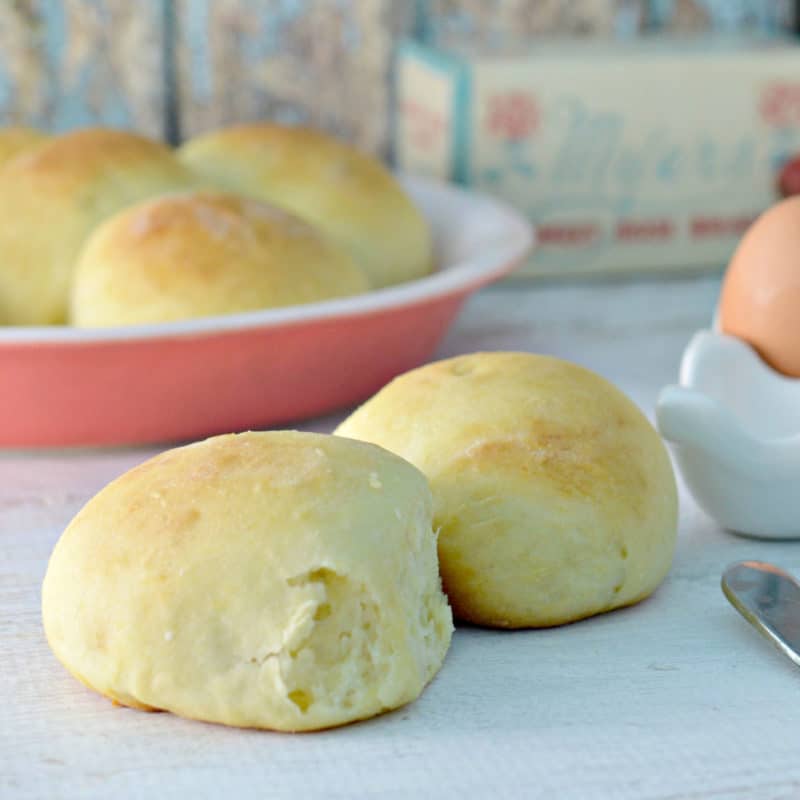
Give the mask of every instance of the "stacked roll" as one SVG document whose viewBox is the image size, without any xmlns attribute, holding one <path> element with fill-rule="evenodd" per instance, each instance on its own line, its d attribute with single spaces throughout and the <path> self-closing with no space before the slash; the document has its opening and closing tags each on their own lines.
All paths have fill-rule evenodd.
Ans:
<svg viewBox="0 0 800 800">
<path fill-rule="evenodd" d="M 322 133 L 272 124 L 254 124 L 206 134 L 174 151 L 158 142 L 121 130 L 89 129 L 51 137 L 26 129 L 9 129 L 0 134 L 0 282 L 0 324 L 106 326 L 161 322 L 298 304 L 348 296 L 420 277 L 432 270 L 430 234 L 422 216 L 390 173 L 379 162 Z"/>
</svg>

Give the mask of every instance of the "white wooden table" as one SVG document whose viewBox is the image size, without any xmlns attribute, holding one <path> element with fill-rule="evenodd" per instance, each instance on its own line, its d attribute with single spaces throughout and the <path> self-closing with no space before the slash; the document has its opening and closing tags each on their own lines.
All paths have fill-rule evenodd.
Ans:
<svg viewBox="0 0 800 800">
<path fill-rule="evenodd" d="M 44 641 L 39 614 L 39 589 L 49 553 L 61 530 L 85 500 L 112 478 L 155 452 L 151 449 L 0 454 L 0 798 L 336 798 L 614 798 L 638 800 L 692 798 L 800 798 L 800 672 L 775 652 L 728 606 L 719 588 L 720 571 L 730 562 L 747 557 L 763 558 L 800 572 L 800 543 L 772 543 L 738 538 L 718 529 L 682 490 L 681 534 L 673 570 L 659 592 L 638 606 L 558 629 L 509 633 L 463 628 L 457 631 L 443 670 L 419 701 L 393 714 L 322 734 L 290 735 L 243 731 L 118 708 L 79 685 L 58 665 Z M 706 278 L 586 286 L 504 287 L 486 291 L 469 303 L 441 349 L 441 356 L 481 349 L 530 349 L 566 357 L 599 371 L 626 390 L 650 415 L 660 386 L 675 379 L 681 351 L 692 332 L 706 324 L 718 289 L 717 280 Z M 306 424 L 311 429 L 330 430 L 337 420 L 331 418 Z"/>
</svg>

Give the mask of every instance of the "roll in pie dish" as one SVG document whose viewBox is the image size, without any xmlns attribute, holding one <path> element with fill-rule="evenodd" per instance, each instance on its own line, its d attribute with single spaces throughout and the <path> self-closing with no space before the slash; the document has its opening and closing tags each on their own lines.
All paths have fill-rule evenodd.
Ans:
<svg viewBox="0 0 800 800">
<path fill-rule="evenodd" d="M 380 288 L 420 278 L 430 273 L 434 268 L 431 235 L 423 215 L 389 171 L 375 159 L 332 137 L 312 129 L 260 123 L 235 126 L 196 137 L 182 146 L 178 152 L 180 160 L 204 180 L 223 189 L 252 196 L 290 210 L 319 228 L 345 249 L 364 270 L 372 288 Z"/>
<path fill-rule="evenodd" d="M 98 327 L 174 321 L 288 306 L 349 296 L 368 291 L 368 283 L 360 267 L 345 252 L 307 222 L 279 208 L 243 196 L 219 192 L 195 191 L 163 196 L 129 208 L 103 223 L 89 238 L 77 262 L 71 296 L 71 320 L 79 327 Z"/>
<path fill-rule="evenodd" d="M 120 210 L 149 197 L 194 186 L 196 179 L 165 145 L 128 132 L 102 129 L 89 129 L 65 134 L 24 148 L 0 167 L 0 282 L 0 325 L 37 325 L 67 323 L 69 297 L 75 265 L 84 242 L 100 223 Z"/>
<path fill-rule="evenodd" d="M 88 129 L 51 137 L 25 129 L 0 130 L 0 326 L 72 324 L 106 327 L 204 317 L 333 299 L 414 280 L 430 274 L 434 268 L 431 234 L 424 216 L 391 173 L 375 159 L 319 131 L 272 124 L 253 124 L 212 132 L 187 143 L 178 151 L 134 133 L 108 129 Z M 108 244 L 123 237 L 130 208 L 148 199 L 166 206 L 160 214 L 158 268 L 141 262 Z M 209 223 L 195 226 L 199 241 L 185 245 L 191 233 L 169 202 L 169 195 L 194 190 L 206 198 L 223 194 L 239 197 L 239 223 L 233 224 L 232 200 L 226 209 L 197 201 L 196 219 Z M 289 254 L 280 280 L 275 266 L 287 253 L 283 243 L 298 231 L 293 219 L 302 219 L 326 246 Z M 207 280 L 204 268 L 214 257 L 204 252 L 202 239 L 209 230 L 215 232 L 217 264 L 230 266 L 231 275 Z M 257 202 L 285 212 L 272 215 L 272 237 L 264 235 L 251 211 Z M 244 253 L 242 232 L 248 227 L 260 244 Z M 95 279 L 90 290 L 79 277 L 87 273 L 86 261 L 92 262 Z M 179 290 L 189 295 L 185 303 L 175 301 Z M 249 262 L 249 269 L 238 269 L 240 259 Z M 228 225 L 219 221 L 227 213 Z"/>
</svg>

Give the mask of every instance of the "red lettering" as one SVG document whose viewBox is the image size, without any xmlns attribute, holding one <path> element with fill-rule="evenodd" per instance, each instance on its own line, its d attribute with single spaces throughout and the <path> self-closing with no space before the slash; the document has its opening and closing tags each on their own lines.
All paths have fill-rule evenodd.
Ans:
<svg viewBox="0 0 800 800">
<path fill-rule="evenodd" d="M 488 98 L 487 105 L 485 126 L 491 135 L 505 140 L 516 141 L 526 138 L 538 129 L 540 120 L 538 105 L 534 96 L 529 93 L 520 91 L 511 91 L 501 94 L 492 95 Z"/>
<path fill-rule="evenodd" d="M 766 87 L 761 94 L 759 109 L 761 117 L 767 124 L 777 127 L 795 127 L 800 125 L 800 83 L 775 83 Z"/>
<path fill-rule="evenodd" d="M 666 219 L 654 219 L 650 220 L 620 220 L 616 227 L 616 238 L 623 241 L 661 241 L 673 238 L 675 231 L 673 221 Z"/>
<path fill-rule="evenodd" d="M 755 215 L 740 215 L 728 217 L 720 217 L 700 216 L 690 219 L 690 234 L 693 239 L 706 238 L 740 236 L 749 228 L 755 219 Z"/>
<path fill-rule="evenodd" d="M 404 100 L 401 106 L 401 111 L 408 125 L 408 138 L 410 142 L 420 149 L 428 149 L 440 143 L 446 134 L 447 120 L 441 113 L 410 98 Z"/>
<path fill-rule="evenodd" d="M 588 244 L 599 237 L 600 233 L 598 226 L 592 223 L 559 224 L 554 223 L 540 226 L 538 230 L 538 239 L 542 245 L 577 246 Z"/>
</svg>

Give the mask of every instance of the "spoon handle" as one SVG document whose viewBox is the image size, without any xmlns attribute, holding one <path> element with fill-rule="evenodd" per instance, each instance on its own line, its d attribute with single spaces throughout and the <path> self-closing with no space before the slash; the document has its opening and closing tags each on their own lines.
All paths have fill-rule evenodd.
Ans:
<svg viewBox="0 0 800 800">
<path fill-rule="evenodd" d="M 743 561 L 732 565 L 726 569 L 722 577 L 721 586 L 726 597 L 748 622 L 771 641 L 776 647 L 800 667 L 800 585 L 794 577 L 774 565 L 757 561 Z"/>
</svg>

